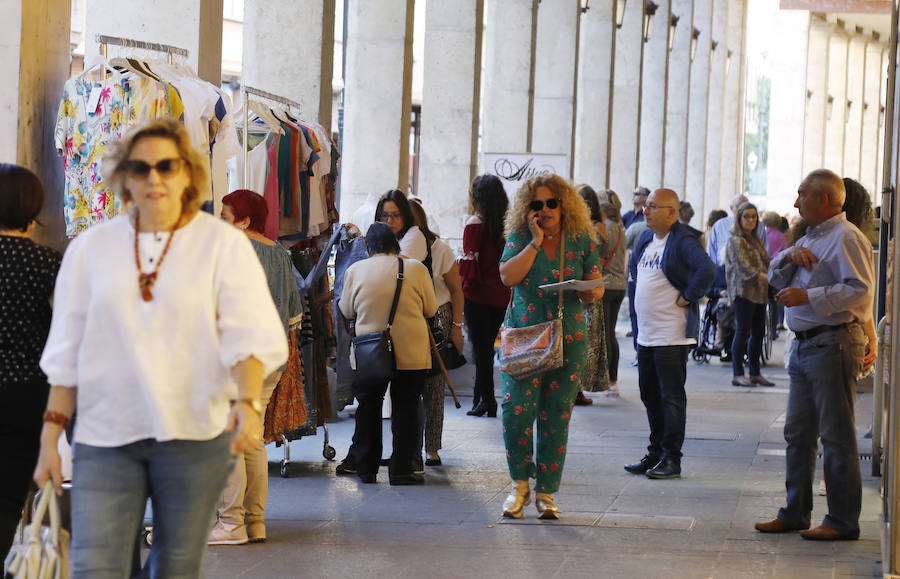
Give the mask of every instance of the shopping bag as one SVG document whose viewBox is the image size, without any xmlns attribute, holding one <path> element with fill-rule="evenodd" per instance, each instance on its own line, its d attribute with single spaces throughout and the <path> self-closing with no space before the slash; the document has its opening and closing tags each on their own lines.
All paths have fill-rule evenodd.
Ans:
<svg viewBox="0 0 900 579">
<path fill-rule="evenodd" d="M 32 513 L 29 500 L 23 513 L 23 517 L 6 560 L 6 571 L 11 579 L 65 579 L 69 578 L 68 565 L 68 551 L 70 540 L 70 533 L 62 528 L 59 504 L 52 481 L 48 480 L 41 492 L 36 506 Z M 49 513 L 49 525 L 45 524 L 45 518 Z"/>
</svg>

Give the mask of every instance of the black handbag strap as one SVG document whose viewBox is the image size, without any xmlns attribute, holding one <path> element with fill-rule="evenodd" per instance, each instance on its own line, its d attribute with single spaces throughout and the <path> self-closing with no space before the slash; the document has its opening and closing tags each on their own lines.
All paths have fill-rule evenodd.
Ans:
<svg viewBox="0 0 900 579">
<path fill-rule="evenodd" d="M 402 284 L 404 276 L 403 274 L 404 270 L 403 258 L 398 258 L 398 271 L 396 288 L 390 313 L 388 323 L 388 330 L 392 327 L 399 301 Z"/>
</svg>

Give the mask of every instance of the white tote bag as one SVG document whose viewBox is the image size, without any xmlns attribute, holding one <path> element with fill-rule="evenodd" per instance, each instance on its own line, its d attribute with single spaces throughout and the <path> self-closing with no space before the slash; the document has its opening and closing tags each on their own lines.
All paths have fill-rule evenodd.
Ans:
<svg viewBox="0 0 900 579">
<path fill-rule="evenodd" d="M 29 523 L 23 518 L 6 561 L 7 571 L 13 579 L 65 579 L 69 578 L 68 565 L 68 551 L 70 539 L 69 533 L 61 527 L 61 519 L 57 497 L 51 481 L 47 481 Z M 44 520 L 49 511 L 50 525 L 45 525 Z M 29 514 L 26 506 L 26 516 Z"/>
</svg>

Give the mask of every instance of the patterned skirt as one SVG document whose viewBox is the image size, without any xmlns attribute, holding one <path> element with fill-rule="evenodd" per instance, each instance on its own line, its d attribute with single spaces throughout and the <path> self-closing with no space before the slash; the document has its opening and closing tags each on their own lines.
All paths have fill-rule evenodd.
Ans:
<svg viewBox="0 0 900 579">
<path fill-rule="evenodd" d="M 603 302 L 600 300 L 596 300 L 585 307 L 586 322 L 588 333 L 588 353 L 586 366 L 582 375 L 582 390 L 590 392 L 604 391 L 609 389 L 609 377 Z"/>
</svg>

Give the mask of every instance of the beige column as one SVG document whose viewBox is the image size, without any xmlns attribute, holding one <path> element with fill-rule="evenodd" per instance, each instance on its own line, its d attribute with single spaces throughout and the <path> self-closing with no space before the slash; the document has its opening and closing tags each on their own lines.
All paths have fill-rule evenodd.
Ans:
<svg viewBox="0 0 900 579">
<path fill-rule="evenodd" d="M 803 160 L 803 175 L 823 166 L 824 156 L 826 118 L 827 110 L 830 37 L 833 25 L 820 18 L 813 17 L 810 24 L 808 40 L 808 55 L 806 67 L 806 105 L 804 131 Z"/>
<path fill-rule="evenodd" d="M 85 53 L 86 60 L 100 52 L 95 39 L 97 34 L 121 37 L 143 41 L 172 45 L 189 50 L 188 64 L 201 78 L 217 85 L 221 83 L 223 0 L 196 0 L 192 2 L 181 0 L 153 0 L 152 4 L 144 0 L 87 0 L 86 14 Z M 120 53 L 110 49 L 110 56 Z"/>
<path fill-rule="evenodd" d="M 704 209 L 723 208 L 728 207 L 730 200 L 724 200 L 720 198 L 724 100 L 725 96 L 725 68 L 727 52 L 729 0 L 715 0 L 713 10 L 713 21 L 710 52 L 709 94 L 704 191 Z"/>
<path fill-rule="evenodd" d="M 666 120 L 667 82 L 668 57 L 667 38 L 669 23 L 669 0 L 658 1 L 653 20 L 653 28 L 649 38 L 644 43 L 641 89 L 641 121 L 639 139 L 639 147 L 638 182 L 652 190 L 662 186 L 663 156 Z"/>
<path fill-rule="evenodd" d="M 724 94 L 719 201 L 723 206 L 735 196 L 743 192 L 742 130 L 743 114 L 743 75 L 745 35 L 745 20 L 747 5 L 745 0 L 729 0 L 729 6 L 725 57 L 725 89 Z"/>
<path fill-rule="evenodd" d="M 826 107 L 826 142 L 823 166 L 843 176 L 844 162 L 844 140 L 846 129 L 847 89 L 847 75 L 849 38 L 841 25 L 830 38 L 829 63 L 829 95 Z"/>
<path fill-rule="evenodd" d="M 588 183 L 598 190 L 608 186 L 609 143 L 611 136 L 609 129 L 611 98 L 611 81 L 613 69 L 613 41 L 615 28 L 614 15 L 614 2 L 599 2 L 582 15 L 579 36 L 580 41 L 575 136 L 575 146 L 574 181 L 581 183 Z"/>
<path fill-rule="evenodd" d="M 552 2 L 543 2 L 539 5 L 535 55 L 534 118 L 532 132 L 532 151 L 540 153 L 565 154 L 572 165 L 573 119 L 575 103 L 575 81 L 578 28 L 580 9 L 580 0 L 556 0 Z M 567 174 L 562 177 L 571 178 Z"/>
<path fill-rule="evenodd" d="M 0 132 L 4 137 L 0 142 L 0 161 L 19 164 L 35 172 L 42 182 L 45 192 L 44 206 L 39 218 L 43 226 L 38 226 L 34 236 L 35 241 L 61 249 L 65 246 L 65 227 L 63 215 L 63 199 L 64 177 L 62 160 L 55 152 L 54 131 L 62 88 L 69 75 L 70 48 L 69 41 L 71 4 L 69 0 L 10 0 L 0 3 L 0 18 L 5 23 L 5 32 L 0 45 L 0 74 L 5 81 L 6 88 L 0 97 Z"/>
<path fill-rule="evenodd" d="M 870 37 L 862 35 L 862 29 L 858 28 L 856 32 L 851 38 L 848 50 L 847 77 L 847 109 L 845 115 L 844 162 L 842 176 L 859 180 L 860 170 L 860 154 L 862 142 L 862 134 L 864 93 L 865 89 L 864 82 L 866 62 L 866 46 Z"/>
<path fill-rule="evenodd" d="M 862 137 L 860 153 L 860 169 L 859 180 L 874 198 L 878 193 L 876 186 L 878 180 L 876 175 L 878 150 L 879 118 L 881 76 L 881 55 L 884 45 L 874 39 L 866 45 L 862 129 Z"/>
<path fill-rule="evenodd" d="M 804 11 L 783 10 L 777 12 L 773 23 L 774 41 L 770 54 L 779 55 L 773 64 L 771 87 L 767 184 L 767 208 L 782 214 L 792 211 L 796 190 L 803 176 L 803 128 L 806 94 L 806 81 L 802 73 L 805 69 L 809 20 L 809 13 Z"/>
<path fill-rule="evenodd" d="M 641 64 L 643 49 L 642 28 L 644 8 L 642 2 L 636 0 L 626 3 L 622 28 L 616 29 L 615 42 L 615 54 L 611 132 L 610 169 L 609 186 L 625 200 L 637 184 L 639 141 L 641 86 Z"/>
<path fill-rule="evenodd" d="M 683 199 L 685 194 L 685 165 L 687 153 L 687 130 L 688 110 L 691 79 L 690 47 L 691 43 L 693 18 L 693 0 L 671 0 L 671 15 L 678 18 L 674 33 L 672 50 L 669 54 L 664 149 L 663 186 L 675 190 Z M 700 223 L 703 218 L 697 205 L 694 223 Z"/>
<path fill-rule="evenodd" d="M 886 46 L 882 49 L 881 56 L 881 83 L 879 91 L 880 102 L 878 126 L 878 136 L 877 140 L 878 152 L 876 156 L 877 168 L 876 173 L 875 202 L 876 206 L 881 204 L 881 191 L 884 186 L 883 174 L 884 152 L 885 127 L 884 120 L 884 108 L 886 105 L 886 100 L 889 59 L 889 51 Z"/>
<path fill-rule="evenodd" d="M 346 75 L 344 93 L 344 131 L 343 140 L 340 214 L 349 216 L 364 202 L 369 192 L 382 193 L 395 187 L 407 191 L 411 84 L 413 0 L 350 0 L 347 14 Z"/>
<path fill-rule="evenodd" d="M 713 207 L 705 207 L 704 182 L 706 159 L 706 146 L 710 69 L 710 39 L 712 28 L 713 0 L 694 0 L 693 10 L 694 18 L 693 27 L 699 30 L 694 58 L 691 64 L 686 168 L 685 173 L 685 193 L 684 198 L 690 202 L 695 210 L 705 217 Z"/>
<path fill-rule="evenodd" d="M 304 119 L 318 122 L 330 132 L 332 116 L 332 84 L 334 57 L 335 0 L 244 0 L 242 82 L 247 85 L 280 95 L 300 103 Z"/>
<path fill-rule="evenodd" d="M 479 113 L 481 46 L 484 0 L 458 0 L 454 2 L 430 2 L 426 3 L 424 73 L 418 195 L 423 198 L 431 217 L 437 220 L 443 237 L 461 241 L 468 196 L 468 187 L 477 167 L 477 140 Z"/>
<path fill-rule="evenodd" d="M 490 0 L 487 4 L 483 103 L 482 152 L 498 153 L 503 152 L 526 152 L 530 144 L 530 132 L 532 113 L 532 69 L 533 19 L 537 0 Z"/>
</svg>

